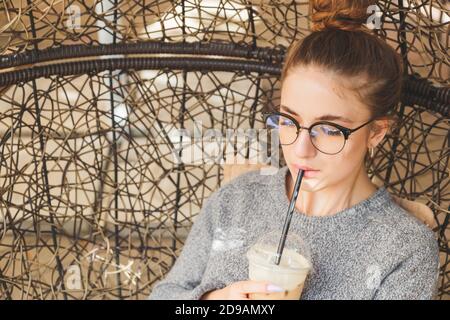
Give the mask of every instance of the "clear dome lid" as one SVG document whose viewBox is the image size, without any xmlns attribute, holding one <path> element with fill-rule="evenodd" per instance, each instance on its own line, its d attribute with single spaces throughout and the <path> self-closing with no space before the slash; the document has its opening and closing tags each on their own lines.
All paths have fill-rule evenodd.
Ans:
<svg viewBox="0 0 450 320">
<path fill-rule="evenodd" d="M 280 262 L 278 266 L 275 263 L 277 250 L 281 236 L 281 230 L 276 230 L 263 234 L 250 249 L 247 253 L 247 257 L 252 260 L 252 263 L 256 263 L 262 267 L 266 266 L 269 268 L 277 267 L 283 269 L 283 272 L 287 272 L 290 270 L 296 272 L 301 269 L 312 269 L 310 249 L 300 235 L 291 232 L 287 235 Z"/>
</svg>

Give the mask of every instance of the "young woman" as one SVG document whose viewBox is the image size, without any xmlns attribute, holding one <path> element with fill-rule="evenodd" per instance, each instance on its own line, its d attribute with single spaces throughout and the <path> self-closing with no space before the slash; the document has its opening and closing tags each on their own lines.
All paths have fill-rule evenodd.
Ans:
<svg viewBox="0 0 450 320">
<path fill-rule="evenodd" d="M 150 299 L 248 299 L 248 293 L 266 293 L 281 290 L 271 283 L 248 280 L 248 263 L 245 253 L 260 236 L 271 230 L 281 230 L 298 171 L 301 167 L 305 172 L 289 232 L 299 234 L 310 246 L 313 271 L 309 274 L 301 299 L 432 299 L 436 293 L 439 264 L 439 252 L 437 242 L 432 231 L 395 203 L 385 187 L 377 188 L 370 180 L 364 162 L 366 155 L 382 141 L 393 122 L 392 113 L 400 98 L 403 70 L 401 58 L 390 46 L 366 29 L 367 9 L 374 1 L 314 1 L 313 32 L 290 48 L 283 68 L 280 107 L 267 115 L 267 124 L 278 129 L 286 165 L 274 175 L 261 175 L 256 171 L 245 174 L 225 185 L 210 196 L 193 226 L 181 254 L 167 276 L 153 288 Z"/>
</svg>

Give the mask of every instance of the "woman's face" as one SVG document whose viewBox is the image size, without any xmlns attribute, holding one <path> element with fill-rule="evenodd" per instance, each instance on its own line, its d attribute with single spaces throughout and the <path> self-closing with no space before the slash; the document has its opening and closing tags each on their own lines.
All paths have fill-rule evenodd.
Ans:
<svg viewBox="0 0 450 320">
<path fill-rule="evenodd" d="M 314 67 L 298 67 L 290 71 L 284 81 L 281 91 L 281 106 L 280 111 L 291 115 L 304 127 L 308 127 L 325 115 L 337 117 L 323 119 L 351 129 L 358 127 L 370 119 L 370 111 L 355 95 L 339 86 L 340 79 L 330 73 Z M 318 170 L 310 177 L 305 173 L 302 183 L 302 189 L 306 191 L 317 191 L 326 187 L 338 185 L 345 185 L 345 181 L 352 181 L 360 171 L 361 167 L 364 163 L 364 157 L 369 147 L 374 146 L 382 139 L 386 130 L 376 135 L 370 131 L 372 122 L 351 134 L 346 142 L 344 147 L 339 153 L 331 155 L 320 152 L 313 146 L 307 130 L 301 130 L 297 139 L 292 145 L 282 145 L 283 155 L 294 178 L 299 170 L 295 166 L 305 166 Z"/>
</svg>

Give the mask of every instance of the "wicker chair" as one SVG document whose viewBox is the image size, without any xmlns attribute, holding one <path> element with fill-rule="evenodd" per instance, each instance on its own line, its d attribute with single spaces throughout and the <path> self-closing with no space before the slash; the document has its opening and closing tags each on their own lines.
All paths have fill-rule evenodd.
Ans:
<svg viewBox="0 0 450 320">
<path fill-rule="evenodd" d="M 182 249 L 186 237 L 206 198 L 223 183 L 224 168 L 221 164 L 198 162 L 187 164 L 176 159 L 195 152 L 195 148 L 183 148 L 184 138 L 171 139 L 175 128 L 186 134 L 197 129 L 214 129 L 224 134 L 230 129 L 262 128 L 259 113 L 279 97 L 279 77 L 286 50 L 291 42 L 310 33 L 309 1 L 259 1 L 252 4 L 221 0 L 221 7 L 214 7 L 213 1 L 154 1 L 143 6 L 141 0 L 25 1 L 0 1 L 0 299 L 142 299 L 148 296 L 154 284 L 169 271 Z M 433 227 L 439 240 L 442 259 L 439 298 L 450 298 L 449 219 L 449 128 L 450 100 L 447 32 L 449 23 L 444 16 L 438 17 L 426 5 L 415 8 L 406 5 L 406 1 L 379 1 L 385 18 L 383 27 L 376 31 L 402 53 L 407 70 L 404 95 L 396 110 L 402 124 L 376 150 L 369 166 L 371 176 L 382 181 L 406 208 L 421 202 L 433 210 L 416 214 Z M 443 4 L 433 1 L 433 9 L 444 12 Z"/>
</svg>

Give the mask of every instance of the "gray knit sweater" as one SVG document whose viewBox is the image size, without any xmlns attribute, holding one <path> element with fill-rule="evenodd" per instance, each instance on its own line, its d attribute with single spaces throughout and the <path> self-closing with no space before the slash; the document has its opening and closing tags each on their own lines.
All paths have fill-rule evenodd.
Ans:
<svg viewBox="0 0 450 320">
<path fill-rule="evenodd" d="M 310 247 L 313 270 L 307 278 L 301 299 L 432 299 L 436 293 L 439 264 L 439 249 L 433 231 L 396 204 L 384 186 L 367 199 L 332 216 L 308 216 L 295 209 L 289 232 L 300 234 Z M 274 175 L 263 175 L 258 171 L 246 173 L 224 185 L 207 199 L 200 213 L 196 218 L 180 255 L 164 279 L 154 286 L 149 299 L 198 299 L 206 292 L 224 287 L 234 282 L 248 279 L 248 263 L 245 253 L 262 234 L 275 229 L 281 230 L 289 203 L 286 193 L 285 180 L 289 171 L 286 165 Z"/>
</svg>

